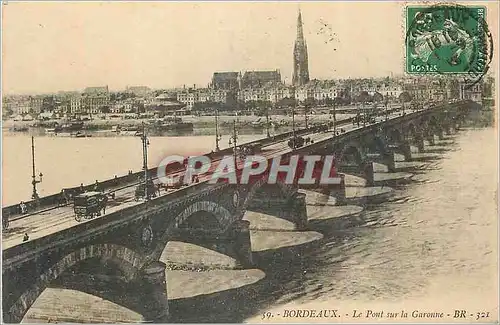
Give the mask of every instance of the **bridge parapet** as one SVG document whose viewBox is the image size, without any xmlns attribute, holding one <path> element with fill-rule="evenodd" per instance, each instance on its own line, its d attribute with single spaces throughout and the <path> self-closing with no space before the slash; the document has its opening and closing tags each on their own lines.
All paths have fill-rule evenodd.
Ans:
<svg viewBox="0 0 500 325">
<path fill-rule="evenodd" d="M 226 184 L 194 184 L 165 196 L 157 198 L 145 203 L 141 203 L 130 207 L 124 208 L 116 212 L 107 214 L 105 217 L 78 224 L 74 226 L 50 235 L 31 240 L 9 248 L 3 249 L 3 269 L 13 267 L 28 260 L 36 259 L 39 254 L 48 252 L 54 250 L 58 250 L 60 246 L 64 246 L 69 242 L 85 242 L 101 235 L 115 228 L 122 228 L 131 223 L 137 223 L 147 218 L 151 215 L 161 213 L 195 197 L 201 196 L 228 185 Z M 170 216 L 171 222 L 174 222 L 175 216 Z"/>
</svg>

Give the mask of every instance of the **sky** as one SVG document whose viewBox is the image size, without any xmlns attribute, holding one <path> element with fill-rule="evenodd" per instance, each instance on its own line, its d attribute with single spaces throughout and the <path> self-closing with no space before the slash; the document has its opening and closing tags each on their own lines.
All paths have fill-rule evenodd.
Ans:
<svg viewBox="0 0 500 325">
<path fill-rule="evenodd" d="M 111 90 L 124 89 L 128 86 L 145 85 L 154 88 L 169 88 L 183 86 L 206 87 L 215 71 L 280 70 L 285 82 L 290 83 L 293 70 L 293 46 L 296 36 L 297 15 L 300 6 L 304 24 L 304 33 L 308 47 L 310 77 L 320 79 L 400 75 L 404 74 L 405 3 L 385 2 L 319 2 L 307 3 L 289 2 L 285 3 L 269 2 L 254 3 L 236 2 L 148 2 L 144 3 L 122 2 L 60 2 L 10 2 L 2 8 L 2 43 L 3 49 L 2 76 L 4 93 L 36 93 L 77 90 L 90 86 L 108 85 Z"/>
</svg>

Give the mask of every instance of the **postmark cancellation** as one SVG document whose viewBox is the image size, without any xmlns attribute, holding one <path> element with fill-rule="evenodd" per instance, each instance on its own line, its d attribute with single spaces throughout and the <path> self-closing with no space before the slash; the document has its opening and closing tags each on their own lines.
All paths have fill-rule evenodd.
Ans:
<svg viewBox="0 0 500 325">
<path fill-rule="evenodd" d="M 493 49 L 492 37 L 486 22 L 486 7 L 473 5 L 469 6 L 454 4 L 437 4 L 439 5 L 416 6 L 406 6 L 406 73 L 415 75 L 430 74 L 463 75 L 469 84 L 473 84 L 480 80 L 487 72 L 492 59 Z"/>
</svg>

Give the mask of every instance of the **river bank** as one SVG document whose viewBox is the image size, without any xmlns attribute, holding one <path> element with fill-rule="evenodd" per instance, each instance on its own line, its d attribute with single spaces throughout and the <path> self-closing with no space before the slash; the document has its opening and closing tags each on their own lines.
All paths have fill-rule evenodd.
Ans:
<svg viewBox="0 0 500 325">
<path fill-rule="evenodd" d="M 115 127 L 141 127 L 143 123 L 148 123 L 149 119 L 105 118 L 107 119 L 95 118 L 93 120 L 85 121 L 83 131 L 102 131 L 107 130 L 111 131 Z M 250 128 L 265 129 L 266 116 L 218 116 L 219 128 L 233 128 L 233 120 L 237 120 L 238 128 L 246 127 Z M 63 124 L 64 120 L 34 121 L 25 121 L 3 120 L 3 130 L 13 132 L 17 131 L 21 132 L 25 132 L 31 129 L 45 130 L 45 128 L 50 128 L 54 123 Z M 215 128 L 215 116 L 198 116 L 188 115 L 182 117 L 182 121 L 186 123 L 192 123 L 194 129 Z M 305 115 L 296 115 L 295 117 L 282 115 L 271 115 L 268 120 L 278 126 L 291 126 L 294 118 L 297 127 L 305 127 L 306 119 Z M 308 123 L 324 123 L 333 119 L 331 115 L 327 114 L 308 115 Z M 351 117 L 353 114 L 337 114 L 336 119 L 340 120 Z M 251 124 L 256 121 L 261 124 Z"/>
</svg>

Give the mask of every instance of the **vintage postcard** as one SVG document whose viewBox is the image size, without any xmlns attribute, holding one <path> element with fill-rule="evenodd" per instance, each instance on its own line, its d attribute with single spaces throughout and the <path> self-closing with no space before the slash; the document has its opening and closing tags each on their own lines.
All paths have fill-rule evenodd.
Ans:
<svg viewBox="0 0 500 325">
<path fill-rule="evenodd" d="M 13 323 L 499 323 L 498 256 L 498 58 L 499 2 L 441 2 L 355 1 L 305 2 L 113 1 L 2 1 L 2 322 Z"/>
</svg>

